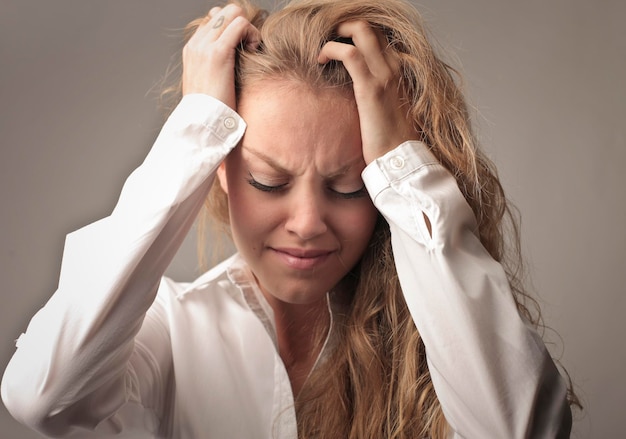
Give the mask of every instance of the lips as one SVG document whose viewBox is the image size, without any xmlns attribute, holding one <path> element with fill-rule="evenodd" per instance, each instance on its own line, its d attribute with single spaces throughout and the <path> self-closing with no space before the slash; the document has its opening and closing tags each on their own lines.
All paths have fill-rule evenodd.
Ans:
<svg viewBox="0 0 626 439">
<path fill-rule="evenodd" d="M 321 249 L 282 248 L 271 248 L 275 255 L 286 265 L 291 268 L 301 270 L 310 270 L 318 267 L 323 264 L 334 251 L 335 250 Z"/>
</svg>

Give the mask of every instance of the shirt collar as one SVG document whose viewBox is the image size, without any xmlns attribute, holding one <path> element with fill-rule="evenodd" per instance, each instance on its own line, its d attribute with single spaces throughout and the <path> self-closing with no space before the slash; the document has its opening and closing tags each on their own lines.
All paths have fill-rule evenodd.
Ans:
<svg viewBox="0 0 626 439">
<path fill-rule="evenodd" d="M 277 350 L 278 350 L 278 344 L 273 310 L 262 293 L 249 267 L 241 255 L 236 254 L 232 259 L 227 269 L 227 274 L 231 282 L 238 288 L 247 304 L 251 310 L 261 322 L 272 339 Z M 324 360 L 333 349 L 336 343 L 335 319 L 337 318 L 331 299 L 331 294 L 327 292 L 326 297 L 330 325 L 329 330 L 319 355 L 313 367 L 313 369 Z"/>
</svg>

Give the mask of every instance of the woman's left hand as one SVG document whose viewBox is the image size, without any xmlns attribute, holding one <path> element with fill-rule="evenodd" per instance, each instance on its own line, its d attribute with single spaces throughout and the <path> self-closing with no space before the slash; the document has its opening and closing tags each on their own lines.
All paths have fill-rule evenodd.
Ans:
<svg viewBox="0 0 626 439">
<path fill-rule="evenodd" d="M 407 140 L 415 140 L 419 138 L 412 122 L 408 117 L 408 108 L 400 86 L 400 58 L 388 48 L 386 39 L 383 34 L 364 21 L 350 21 L 340 24 L 337 30 L 339 36 L 352 39 L 354 45 L 333 41 L 326 43 L 320 53 L 318 61 L 323 64 L 333 60 L 342 62 L 352 78 L 355 97 L 359 115 L 364 158 L 366 165 Z"/>
</svg>

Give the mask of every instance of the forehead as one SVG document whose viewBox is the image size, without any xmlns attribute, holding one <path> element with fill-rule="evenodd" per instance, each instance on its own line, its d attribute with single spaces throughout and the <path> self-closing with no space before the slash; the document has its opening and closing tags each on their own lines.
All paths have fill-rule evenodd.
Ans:
<svg viewBox="0 0 626 439">
<path fill-rule="evenodd" d="M 296 172 L 305 168 L 307 164 L 313 164 L 321 171 L 339 168 L 345 164 L 362 158 L 361 142 L 358 113 L 353 97 L 343 91 L 334 89 L 312 89 L 298 82 L 290 81 L 266 80 L 242 90 L 239 101 L 238 111 L 248 126 L 242 142 L 244 149 L 262 152 L 265 156 L 270 156 L 284 168 L 292 169 Z"/>
<path fill-rule="evenodd" d="M 351 93 L 339 88 L 314 88 L 299 80 L 279 79 L 268 79 L 255 81 L 242 89 L 239 97 L 237 111 L 243 115 L 252 116 L 256 119 L 265 115 L 266 119 L 270 117 L 285 116 L 289 119 L 294 120 L 298 113 L 306 112 L 309 117 L 315 115 L 321 118 L 331 110 L 336 110 L 350 118 L 352 111 L 356 111 L 356 105 L 354 97 Z M 286 108 L 290 110 L 286 112 L 280 111 Z"/>
</svg>

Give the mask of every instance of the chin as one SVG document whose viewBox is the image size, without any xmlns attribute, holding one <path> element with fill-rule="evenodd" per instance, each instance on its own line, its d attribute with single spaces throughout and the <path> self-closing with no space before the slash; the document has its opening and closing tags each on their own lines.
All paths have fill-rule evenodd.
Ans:
<svg viewBox="0 0 626 439">
<path fill-rule="evenodd" d="M 278 295 L 272 294 L 273 297 L 279 301 L 293 305 L 312 305 L 318 303 L 322 300 L 325 300 L 328 290 L 323 291 L 309 292 L 295 292 L 291 294 L 282 294 Z"/>
<path fill-rule="evenodd" d="M 312 305 L 320 302 L 320 300 L 325 300 L 327 294 L 333 287 L 328 287 L 325 285 L 314 286 L 310 285 L 305 285 L 293 286 L 285 288 L 279 285 L 275 288 L 268 289 L 261 286 L 261 289 L 268 300 L 276 300 L 287 304 L 296 305 Z"/>
</svg>

